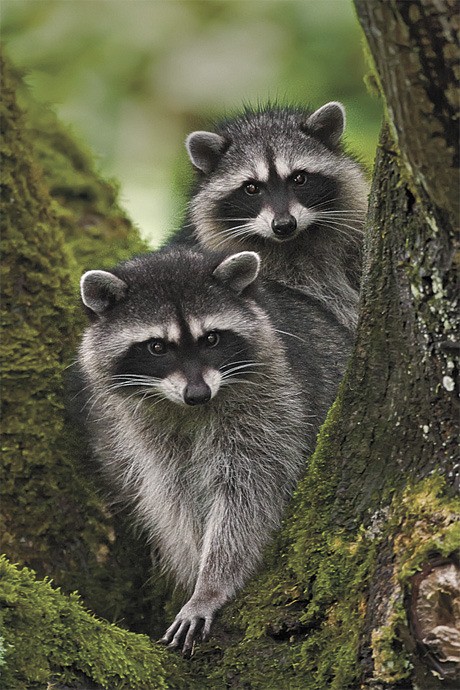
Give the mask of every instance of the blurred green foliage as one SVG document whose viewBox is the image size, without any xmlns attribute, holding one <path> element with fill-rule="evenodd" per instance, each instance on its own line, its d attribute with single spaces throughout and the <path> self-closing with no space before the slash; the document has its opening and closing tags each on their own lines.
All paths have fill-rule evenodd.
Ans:
<svg viewBox="0 0 460 690">
<path fill-rule="evenodd" d="M 363 78 L 366 72 L 360 31 L 351 0 L 108 0 L 2 0 L 2 39 L 16 65 L 22 68 L 37 100 L 51 102 L 59 114 L 95 152 L 103 175 L 118 178 L 121 188 L 121 201 L 152 245 L 181 222 L 189 171 L 183 145 L 186 133 L 195 128 L 205 128 L 212 119 L 239 109 L 243 102 L 254 104 L 270 99 L 319 106 L 331 99 L 343 101 L 348 113 L 347 140 L 351 148 L 369 167 L 372 163 L 381 119 L 381 103 L 367 93 Z"/>
</svg>

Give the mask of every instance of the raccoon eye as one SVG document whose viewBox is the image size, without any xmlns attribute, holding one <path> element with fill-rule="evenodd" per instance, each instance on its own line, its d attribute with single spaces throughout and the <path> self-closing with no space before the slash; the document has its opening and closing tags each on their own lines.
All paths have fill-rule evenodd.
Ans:
<svg viewBox="0 0 460 690">
<path fill-rule="evenodd" d="M 307 177 L 305 173 L 301 171 L 300 171 L 293 174 L 292 179 L 295 185 L 301 186 L 304 185 L 307 179 Z"/>
<path fill-rule="evenodd" d="M 249 181 L 244 184 L 244 191 L 249 195 L 255 195 L 259 193 L 260 192 L 260 188 L 255 182 Z"/>
<path fill-rule="evenodd" d="M 220 340 L 220 336 L 218 332 L 216 331 L 211 331 L 204 336 L 204 338 L 206 346 L 211 348 L 216 346 L 219 342 Z"/>
<path fill-rule="evenodd" d="M 161 340 L 154 340 L 149 342 L 147 346 L 148 351 L 153 355 L 158 356 L 165 354 L 167 350 L 166 344 Z"/>
</svg>

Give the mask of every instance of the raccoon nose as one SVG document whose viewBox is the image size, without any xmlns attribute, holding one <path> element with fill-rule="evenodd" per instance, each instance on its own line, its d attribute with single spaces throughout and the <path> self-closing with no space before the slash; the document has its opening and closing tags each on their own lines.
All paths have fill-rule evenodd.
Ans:
<svg viewBox="0 0 460 690">
<path fill-rule="evenodd" d="M 207 384 L 203 381 L 202 383 L 192 384 L 188 384 L 185 389 L 184 394 L 184 402 L 188 405 L 194 406 L 204 404 L 208 402 L 211 398 L 211 390 Z"/>
<path fill-rule="evenodd" d="M 296 218 L 289 214 L 278 216 L 272 220 L 272 229 L 274 234 L 280 237 L 288 237 L 292 235 L 295 231 L 297 227 L 297 223 Z"/>
</svg>

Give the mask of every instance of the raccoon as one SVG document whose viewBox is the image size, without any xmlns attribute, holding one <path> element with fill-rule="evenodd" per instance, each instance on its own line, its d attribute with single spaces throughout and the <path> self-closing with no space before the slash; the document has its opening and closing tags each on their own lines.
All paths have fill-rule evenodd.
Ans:
<svg viewBox="0 0 460 690">
<path fill-rule="evenodd" d="M 318 298 L 332 310 L 343 324 L 352 329 L 356 326 L 361 266 L 361 252 L 364 220 L 367 207 L 368 184 L 361 166 L 343 151 L 341 140 L 345 125 L 345 110 L 340 102 L 330 102 L 313 112 L 297 107 L 268 106 L 256 111 L 248 109 L 240 115 L 217 124 L 214 132 L 198 131 L 191 133 L 186 140 L 187 151 L 197 175 L 196 187 L 189 203 L 185 225 L 172 242 L 199 242 L 203 247 L 233 251 L 250 250 L 259 252 L 263 259 L 262 270 L 265 277 L 299 288 Z"/>
<path fill-rule="evenodd" d="M 314 442 L 317 429 L 334 397 L 351 346 L 350 335 L 318 301 L 276 284 L 263 284 L 257 279 L 260 263 L 257 253 L 245 251 L 227 256 L 177 247 L 135 258 L 110 271 L 90 270 L 81 278 L 81 296 L 90 320 L 78 352 L 83 386 L 88 396 L 86 404 L 89 432 L 96 455 L 119 495 L 132 502 L 139 520 L 169 571 L 191 596 L 164 635 L 163 642 L 189 656 L 196 637 L 207 638 L 216 611 L 232 597 L 254 571 L 273 530 L 278 527 L 283 510 Z"/>
</svg>

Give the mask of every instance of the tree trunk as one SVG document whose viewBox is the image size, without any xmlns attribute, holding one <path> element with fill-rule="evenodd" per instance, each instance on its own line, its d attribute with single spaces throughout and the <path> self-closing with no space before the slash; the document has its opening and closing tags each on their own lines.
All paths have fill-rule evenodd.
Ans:
<svg viewBox="0 0 460 690">
<path fill-rule="evenodd" d="M 398 426 L 391 434 L 392 452 L 384 454 L 386 482 L 392 474 L 417 479 L 436 472 L 455 495 L 458 491 L 458 447 L 456 443 L 456 421 L 458 417 L 458 280 L 459 160 L 458 117 L 459 92 L 458 5 L 455 0 L 374 2 L 370 0 L 354 0 L 374 60 L 392 134 L 384 137 L 375 175 L 369 222 L 370 262 L 363 293 L 362 338 L 367 306 L 375 314 L 369 332 L 376 332 L 378 316 L 375 288 L 378 278 L 374 271 L 395 286 L 395 299 L 387 301 L 388 289 L 381 290 L 390 309 L 386 342 L 393 345 L 394 353 L 386 358 L 388 375 L 380 387 L 383 405 L 387 402 L 387 427 Z M 399 637 L 405 646 L 414 668 L 408 678 L 421 687 L 457 687 L 460 680 L 460 575 L 458 557 L 458 502 L 452 514 L 430 508 L 426 499 L 425 518 L 405 540 L 404 550 L 421 550 L 424 555 L 403 578 L 396 561 L 390 560 L 401 533 L 397 528 L 381 553 L 369 596 L 366 632 L 378 647 L 382 634 L 394 625 L 394 645 Z M 453 539 L 448 549 L 442 539 L 428 550 L 423 543 L 427 530 L 451 520 Z M 385 677 L 385 664 L 374 651 L 374 664 L 368 663 L 364 678 Z M 404 596 L 405 613 L 396 626 L 391 621 L 397 606 L 394 602 Z M 388 239 L 371 240 L 380 233 Z"/>
<path fill-rule="evenodd" d="M 68 422 L 64 403 L 65 373 L 74 356 L 84 318 L 77 296 L 79 276 L 87 268 L 107 267 L 146 249 L 133 226 L 118 207 L 114 188 L 95 173 L 90 155 L 72 137 L 50 110 L 35 103 L 12 68 L 2 59 L 1 167 L 2 335 L 2 440 L 0 536 L 1 548 L 13 562 L 33 568 L 40 577 L 49 576 L 67 592 L 79 589 L 87 606 L 110 620 L 124 620 L 133 630 L 147 632 L 156 624 L 159 633 L 163 626 L 162 605 L 152 608 L 152 595 L 156 587 L 164 599 L 164 585 L 150 585 L 150 562 L 143 539 L 136 538 L 127 527 L 129 520 L 110 515 L 101 498 L 102 491 L 94 467 L 89 464 L 82 435 Z M 18 107 L 18 99 L 27 112 Z"/>
</svg>

